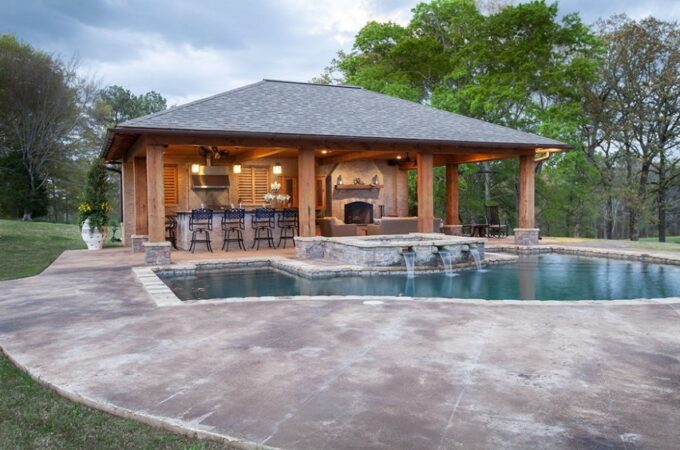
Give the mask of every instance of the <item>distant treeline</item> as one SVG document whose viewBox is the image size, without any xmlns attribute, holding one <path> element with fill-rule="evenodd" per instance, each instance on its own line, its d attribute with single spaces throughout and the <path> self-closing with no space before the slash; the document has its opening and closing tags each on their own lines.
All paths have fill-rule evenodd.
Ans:
<svg viewBox="0 0 680 450">
<path fill-rule="evenodd" d="M 111 86 L 101 89 L 93 82 L 77 76 L 77 62 L 67 61 L 33 48 L 10 35 L 0 35 L 0 218 L 40 219 L 61 222 L 75 222 L 78 217 L 77 211 L 89 166 L 96 163 L 106 129 L 130 118 L 166 109 L 166 101 L 159 93 L 151 92 L 137 96 L 119 86 Z M 117 191 L 120 179 L 114 167 L 110 167 L 112 182 Z M 116 211 L 114 218 L 119 214 L 119 196 L 114 193 L 110 201 Z"/>
<path fill-rule="evenodd" d="M 574 151 L 554 156 L 537 166 L 537 221 L 545 234 L 589 237 L 638 239 L 641 235 L 657 235 L 663 241 L 667 233 L 680 234 L 680 29 L 677 24 L 650 17 L 636 22 L 621 14 L 590 26 L 583 24 L 577 13 L 559 18 L 557 4 L 535 1 L 514 5 L 503 2 L 476 2 L 472 0 L 437 0 L 415 6 L 409 25 L 370 22 L 357 35 L 351 52 L 341 52 L 316 81 L 324 83 L 347 83 L 439 108 L 564 141 L 572 146 Z M 464 165 L 461 180 L 461 216 L 464 222 L 482 220 L 485 205 L 498 205 L 511 225 L 516 224 L 517 160 Z M 437 170 L 436 211 L 442 216 L 445 208 L 444 172 Z"/>
</svg>

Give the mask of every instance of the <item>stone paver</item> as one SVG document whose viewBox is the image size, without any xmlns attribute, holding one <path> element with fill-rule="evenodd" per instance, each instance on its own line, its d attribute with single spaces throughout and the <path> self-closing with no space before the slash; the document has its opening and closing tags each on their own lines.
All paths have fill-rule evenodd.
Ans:
<svg viewBox="0 0 680 450">
<path fill-rule="evenodd" d="M 296 449 L 389 448 L 427 449 L 440 448 L 676 448 L 680 438 L 680 303 L 531 304 L 390 302 L 369 306 L 360 301 L 230 303 L 157 307 L 131 271 L 131 265 L 143 265 L 142 256 L 119 250 L 67 252 L 40 276 L 0 283 L 0 345 L 16 362 L 63 393 L 120 413 L 135 412 L 149 421 L 236 438 L 241 442 Z M 185 261 L 192 257 L 173 253 L 173 259 Z"/>
</svg>

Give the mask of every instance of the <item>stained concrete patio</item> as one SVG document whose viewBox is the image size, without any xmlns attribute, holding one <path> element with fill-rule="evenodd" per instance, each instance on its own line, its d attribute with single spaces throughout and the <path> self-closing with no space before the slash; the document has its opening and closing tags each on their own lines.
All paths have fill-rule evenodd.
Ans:
<svg viewBox="0 0 680 450">
<path fill-rule="evenodd" d="M 355 301 L 253 303 L 156 307 L 129 270 L 142 259 L 121 249 L 90 253 L 83 251 L 66 252 L 41 276 L 0 283 L 0 345 L 17 363 L 66 394 L 118 412 L 139 414 L 148 421 L 232 437 L 237 443 L 301 449 L 344 448 L 676 448 L 680 439 L 680 303 L 566 303 L 558 305 L 540 304 L 389 302 L 374 307 Z"/>
</svg>

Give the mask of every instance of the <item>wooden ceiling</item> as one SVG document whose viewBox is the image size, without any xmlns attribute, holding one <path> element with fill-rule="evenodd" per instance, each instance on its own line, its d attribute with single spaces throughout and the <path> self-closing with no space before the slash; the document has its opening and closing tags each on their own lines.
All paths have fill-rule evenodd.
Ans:
<svg viewBox="0 0 680 450">
<path fill-rule="evenodd" d="M 207 152 L 214 153 L 213 161 L 219 164 L 221 159 L 226 164 L 241 163 L 266 158 L 297 158 L 298 150 L 285 147 L 267 147 L 261 148 L 228 146 L 169 145 L 164 153 L 168 157 L 190 159 L 200 161 Z M 315 156 L 317 164 L 336 164 L 342 162 L 361 160 L 383 160 L 392 161 L 407 168 L 410 166 L 415 167 L 415 152 L 389 151 L 315 149 Z M 536 150 L 515 150 L 511 152 L 500 150 L 481 150 L 462 149 L 460 154 L 434 154 L 434 164 L 438 166 L 450 163 L 470 163 L 511 158 L 521 155 L 528 155 L 535 154 Z"/>
<path fill-rule="evenodd" d="M 434 154 L 435 165 L 447 162 L 460 163 L 499 159 L 541 153 L 546 150 L 561 151 L 569 148 L 564 144 L 552 149 L 541 149 L 539 145 L 483 142 L 446 142 L 422 140 L 413 141 L 342 137 L 296 136 L 283 136 L 264 134 L 242 136 L 238 135 L 171 131 L 156 134 L 149 130 L 109 130 L 102 156 L 108 161 L 119 161 L 132 155 L 141 155 L 147 145 L 166 147 L 169 152 L 195 152 L 202 146 L 209 148 L 216 145 L 219 150 L 227 153 L 229 158 L 241 160 L 256 159 L 264 157 L 295 158 L 300 148 L 314 148 L 317 162 L 328 158 L 329 162 L 342 160 L 365 159 L 405 160 L 410 158 L 414 160 L 417 152 Z"/>
</svg>

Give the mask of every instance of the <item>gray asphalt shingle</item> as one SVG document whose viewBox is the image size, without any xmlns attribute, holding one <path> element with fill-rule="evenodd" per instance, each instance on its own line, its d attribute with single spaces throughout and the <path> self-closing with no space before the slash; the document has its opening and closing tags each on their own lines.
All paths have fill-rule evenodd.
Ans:
<svg viewBox="0 0 680 450">
<path fill-rule="evenodd" d="M 450 142 L 495 143 L 542 146 L 565 146 L 562 142 L 440 110 L 420 104 L 369 91 L 359 87 L 322 85 L 282 81 L 264 80 L 259 82 L 147 116 L 134 119 L 121 123 L 119 127 L 227 132 L 293 134 L 323 136 L 421 140 Z"/>
</svg>

